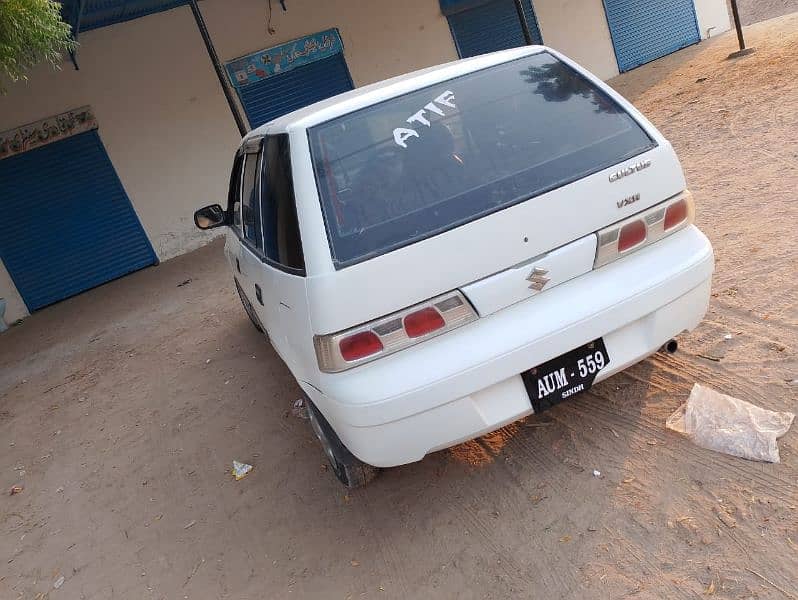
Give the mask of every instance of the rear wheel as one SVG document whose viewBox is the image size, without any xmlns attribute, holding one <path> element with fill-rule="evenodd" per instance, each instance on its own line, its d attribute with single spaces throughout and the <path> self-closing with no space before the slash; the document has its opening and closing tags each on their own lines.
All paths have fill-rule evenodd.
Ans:
<svg viewBox="0 0 798 600">
<path fill-rule="evenodd" d="M 235 280 L 236 288 L 240 299 L 245 311 L 249 317 L 254 326 L 259 332 L 263 333 L 264 329 L 253 306 L 246 296 L 237 280 Z"/>
<path fill-rule="evenodd" d="M 335 432 L 318 409 L 309 399 L 305 398 L 307 405 L 310 423 L 338 479 L 348 488 L 352 489 L 364 486 L 375 478 L 379 472 L 378 468 L 361 461 L 351 453 L 341 441 Z"/>
</svg>

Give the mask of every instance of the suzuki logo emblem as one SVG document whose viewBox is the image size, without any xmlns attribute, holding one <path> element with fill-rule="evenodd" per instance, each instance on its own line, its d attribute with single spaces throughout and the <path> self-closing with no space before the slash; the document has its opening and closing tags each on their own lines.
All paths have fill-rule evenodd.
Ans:
<svg viewBox="0 0 798 600">
<path fill-rule="evenodd" d="M 526 280 L 530 282 L 529 288 L 536 291 L 540 291 L 550 282 L 550 278 L 546 277 L 548 270 L 540 267 L 535 267 L 526 279 Z"/>
</svg>

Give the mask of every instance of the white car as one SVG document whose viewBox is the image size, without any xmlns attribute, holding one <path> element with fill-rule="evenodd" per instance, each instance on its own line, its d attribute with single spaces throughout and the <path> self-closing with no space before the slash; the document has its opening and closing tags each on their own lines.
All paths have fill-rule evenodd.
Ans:
<svg viewBox="0 0 798 600">
<path fill-rule="evenodd" d="M 201 228 L 229 226 L 225 249 L 244 307 L 257 328 L 263 330 L 306 394 L 311 423 L 339 479 L 350 487 L 365 484 L 380 468 L 405 464 L 546 409 L 654 353 L 700 322 L 708 306 L 714 261 L 710 241 L 693 225 L 694 203 L 671 144 L 635 108 L 597 78 L 548 47 L 529 46 L 449 63 L 357 89 L 280 117 L 246 135 L 235 158 L 227 207 L 215 205 L 196 211 L 195 222 Z"/>
</svg>

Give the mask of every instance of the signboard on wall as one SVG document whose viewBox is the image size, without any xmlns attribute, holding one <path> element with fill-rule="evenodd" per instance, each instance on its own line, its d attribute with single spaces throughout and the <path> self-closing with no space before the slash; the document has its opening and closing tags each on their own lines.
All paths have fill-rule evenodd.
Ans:
<svg viewBox="0 0 798 600">
<path fill-rule="evenodd" d="M 0 133 L 0 159 L 6 158 L 97 128 L 97 122 L 92 110 L 88 105 L 80 108 L 75 109 Z"/>
<path fill-rule="evenodd" d="M 284 44 L 250 54 L 236 59 L 227 63 L 226 68 L 231 82 L 238 88 L 257 82 L 307 64 L 333 56 L 343 51 L 343 44 L 337 28 L 325 31 L 303 37 Z"/>
</svg>

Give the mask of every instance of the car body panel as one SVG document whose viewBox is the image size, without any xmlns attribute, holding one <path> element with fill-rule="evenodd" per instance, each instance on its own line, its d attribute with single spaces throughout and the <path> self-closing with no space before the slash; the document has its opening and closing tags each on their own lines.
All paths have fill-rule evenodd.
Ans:
<svg viewBox="0 0 798 600">
<path fill-rule="evenodd" d="M 288 114 L 249 133 L 243 144 L 277 132 L 289 135 L 295 199 L 305 265 L 304 276 L 283 272 L 251 252 L 237 234 L 228 233 L 225 251 L 233 272 L 264 325 L 277 352 L 350 450 L 369 465 L 390 466 L 421 459 L 426 453 L 489 431 L 533 412 L 519 374 L 601 336 L 606 342 L 611 364 L 599 374 L 598 381 L 644 358 L 673 336 L 696 326 L 706 312 L 714 262 L 711 244 L 693 225 L 595 270 L 596 232 L 679 194 L 687 188 L 679 161 L 670 144 L 637 110 L 611 88 L 557 52 L 543 47 L 524 47 L 442 65 L 355 90 Z M 353 111 L 444 80 L 546 50 L 578 71 L 626 110 L 656 144 L 643 154 L 439 234 L 341 269 L 333 261 L 310 152 L 307 128 Z M 314 336 L 336 333 L 459 288 L 472 303 L 481 318 L 460 328 L 369 363 L 338 373 L 321 372 L 315 355 Z M 546 269 L 548 281 L 541 291 L 530 290 L 527 279 L 535 265 Z M 261 287 L 262 303 L 256 299 L 255 284 Z"/>
<path fill-rule="evenodd" d="M 492 275 L 576 240 L 677 194 L 686 187 L 680 166 L 670 146 L 661 145 L 628 163 L 648 158 L 653 163 L 649 169 L 615 183 L 609 183 L 609 176 L 619 169 L 614 167 L 427 239 L 340 270 L 311 275 L 307 281 L 313 327 L 318 334 L 335 332 L 368 321 Z M 641 199 L 631 206 L 617 208 L 618 200 L 640 193 Z M 315 231 L 314 236 L 325 235 Z"/>
<path fill-rule="evenodd" d="M 597 239 L 593 233 L 566 245 L 535 257 L 495 274 L 461 287 L 462 291 L 481 317 L 487 316 L 511 305 L 534 297 L 546 292 L 563 283 L 591 271 L 595 260 Z"/>
<path fill-rule="evenodd" d="M 341 373 L 322 374 L 316 385 L 341 412 L 340 416 L 351 425 L 364 427 L 401 419 L 471 393 L 538 365 L 645 316 L 701 285 L 712 276 L 714 263 L 712 249 L 707 239 L 696 227 L 692 226 L 606 266 L 566 282 L 539 296 L 521 302 L 415 347 Z M 704 306 L 696 306 L 696 314 L 703 314 Z M 615 360 L 611 351 L 610 364 Z M 681 333 L 679 328 L 671 336 Z"/>
<path fill-rule="evenodd" d="M 401 353 L 381 359 L 395 364 L 377 361 L 346 373 L 325 376 L 320 389 L 299 383 L 316 404 L 325 407 L 327 418 L 349 449 L 362 460 L 376 466 L 388 467 L 419 460 L 426 454 L 494 430 L 534 412 L 519 373 L 599 337 L 603 338 L 611 361 L 595 380 L 599 382 L 656 352 L 668 340 L 699 325 L 709 304 L 714 258 L 708 239 L 692 226 L 619 262 L 563 284 L 534 302 L 525 301 L 420 346 L 417 352 Z"/>
</svg>

